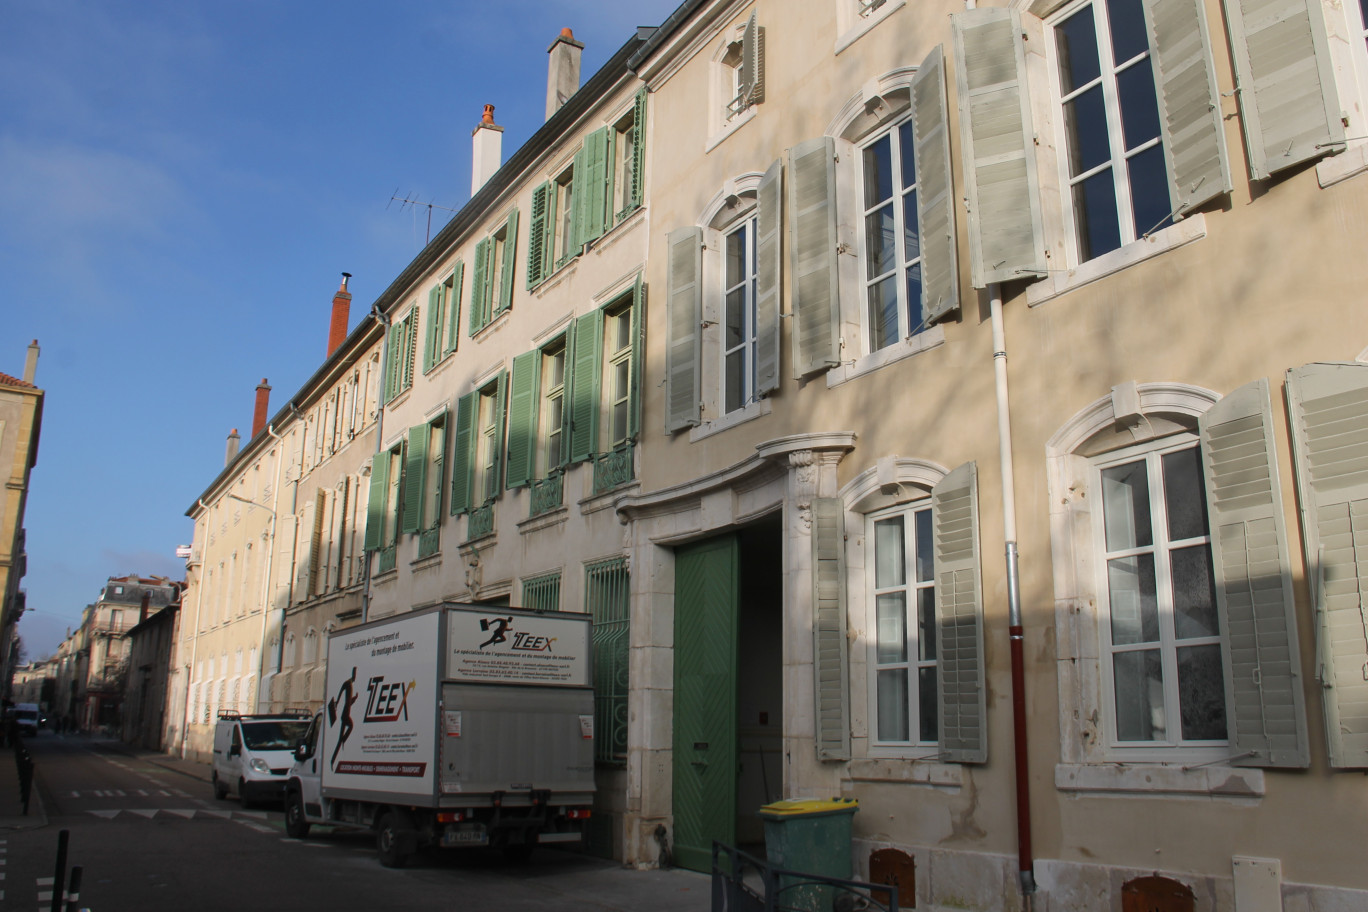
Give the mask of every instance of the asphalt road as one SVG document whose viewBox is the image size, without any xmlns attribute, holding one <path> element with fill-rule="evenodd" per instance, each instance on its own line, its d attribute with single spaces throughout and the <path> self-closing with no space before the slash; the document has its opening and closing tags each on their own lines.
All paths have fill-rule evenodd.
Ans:
<svg viewBox="0 0 1368 912">
<path fill-rule="evenodd" d="M 306 841 L 287 838 L 279 809 L 242 810 L 235 801 L 215 801 L 209 784 L 124 753 L 114 744 L 46 733 L 27 742 L 39 769 L 40 792 L 50 825 L 43 828 L 0 832 L 1 910 L 50 910 L 59 831 L 69 831 L 69 864 L 83 868 L 79 907 L 99 912 L 190 910 L 197 912 L 295 912 L 315 909 L 344 912 L 393 908 L 411 912 L 465 908 L 505 910 L 700 912 L 709 908 L 709 884 L 704 876 L 682 871 L 636 871 L 574 853 L 540 848 L 526 864 L 508 863 L 497 851 L 471 850 L 423 853 L 402 871 L 379 866 L 370 834 L 317 829 Z"/>
</svg>

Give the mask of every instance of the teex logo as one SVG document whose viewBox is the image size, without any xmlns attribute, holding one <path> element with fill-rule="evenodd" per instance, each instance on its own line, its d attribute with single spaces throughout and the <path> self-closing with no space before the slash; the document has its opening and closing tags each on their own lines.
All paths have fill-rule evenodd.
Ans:
<svg viewBox="0 0 1368 912">
<path fill-rule="evenodd" d="M 416 686 L 416 682 L 404 682 L 386 683 L 383 675 L 370 678 L 367 685 L 368 699 L 364 717 L 364 722 L 389 722 L 399 720 L 401 716 L 407 722 L 407 696 Z"/>
<path fill-rule="evenodd" d="M 522 632 L 515 632 L 512 646 L 513 650 L 527 651 L 550 652 L 557 638 Z"/>
</svg>

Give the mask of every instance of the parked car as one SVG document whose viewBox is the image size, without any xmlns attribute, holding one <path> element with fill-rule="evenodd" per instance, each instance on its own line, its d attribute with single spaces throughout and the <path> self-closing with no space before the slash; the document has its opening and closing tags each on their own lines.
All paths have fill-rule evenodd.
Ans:
<svg viewBox="0 0 1368 912">
<path fill-rule="evenodd" d="M 231 789 L 245 808 L 261 801 L 279 801 L 283 798 L 287 775 L 294 760 L 293 751 L 303 739 L 308 723 L 308 714 L 243 715 L 234 711 L 221 711 L 218 715 L 213 741 L 212 780 L 215 798 L 223 800 Z"/>
</svg>

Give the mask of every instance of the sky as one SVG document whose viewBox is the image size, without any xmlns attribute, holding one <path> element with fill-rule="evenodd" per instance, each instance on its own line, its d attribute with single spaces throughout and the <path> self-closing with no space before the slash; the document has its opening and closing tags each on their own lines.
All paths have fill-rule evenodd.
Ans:
<svg viewBox="0 0 1368 912">
<path fill-rule="evenodd" d="M 641 26 L 663 23 L 680 0 L 398 0 L 386 3 L 351 0 L 148 0 L 0 0 L 0 371 L 20 378 L 30 340 L 42 347 L 35 380 L 46 392 L 40 448 L 27 503 L 27 606 L 18 628 L 30 661 L 51 655 L 110 576 L 137 574 L 185 578 L 174 548 L 193 538 L 186 511 L 222 469 L 227 435 L 235 427 L 248 437 L 257 383 L 268 378 L 274 413 L 324 360 L 333 294 L 344 271 L 353 273 L 351 327 L 356 326 L 374 301 L 426 243 L 428 203 L 457 209 L 469 199 L 472 131 L 486 102 L 495 105 L 506 160 L 544 122 L 548 47 L 566 25 L 583 44 L 584 82 Z M 432 209 L 433 236 L 452 213 Z M 423 202 L 420 208 L 391 201 L 395 195 Z"/>
</svg>

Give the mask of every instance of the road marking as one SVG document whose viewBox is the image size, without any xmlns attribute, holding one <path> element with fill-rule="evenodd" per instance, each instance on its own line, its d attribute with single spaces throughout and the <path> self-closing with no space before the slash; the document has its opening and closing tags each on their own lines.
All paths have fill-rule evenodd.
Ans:
<svg viewBox="0 0 1368 912">
<path fill-rule="evenodd" d="M 197 812 L 195 809 L 164 809 L 166 813 L 172 814 L 187 819 L 193 819 Z"/>
<path fill-rule="evenodd" d="M 158 813 L 158 809 L 128 809 L 128 812 L 141 816 L 147 819 L 151 819 Z"/>
<path fill-rule="evenodd" d="M 110 811 L 106 810 L 93 810 L 89 812 L 96 816 L 97 816 L 107 819 L 112 819 L 118 815 L 121 812 L 117 810 Z"/>
<path fill-rule="evenodd" d="M 146 797 L 150 794 L 145 790 L 140 789 L 137 790 L 138 796 Z"/>
<path fill-rule="evenodd" d="M 50 877 L 41 877 L 36 879 L 36 884 L 40 887 L 46 886 L 51 887 L 54 883 L 54 878 Z"/>
</svg>

